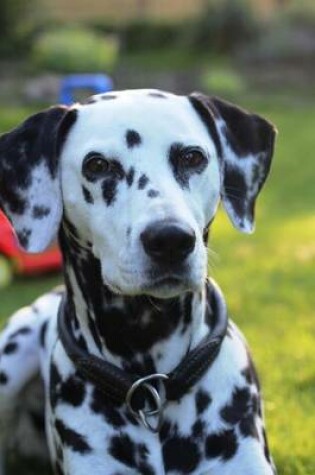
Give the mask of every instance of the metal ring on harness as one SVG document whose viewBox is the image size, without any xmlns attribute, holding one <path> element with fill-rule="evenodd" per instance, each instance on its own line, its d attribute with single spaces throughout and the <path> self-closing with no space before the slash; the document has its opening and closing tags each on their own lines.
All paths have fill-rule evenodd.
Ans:
<svg viewBox="0 0 315 475">
<path fill-rule="evenodd" d="M 159 393 L 155 387 L 148 383 L 148 381 L 157 380 L 165 381 L 170 378 L 166 375 L 157 373 L 139 379 L 134 382 L 128 391 L 126 397 L 126 404 L 128 408 L 130 413 L 138 420 L 142 423 L 144 427 L 150 430 L 154 433 L 159 432 L 163 421 L 163 413 L 166 402 L 165 397 L 163 397 L 164 401 L 162 399 Z M 132 400 L 135 392 L 141 388 L 145 389 L 149 394 L 151 401 L 155 407 L 152 409 L 134 409 L 132 406 Z M 154 416 L 157 416 L 157 421 L 156 425 L 152 425 L 152 423 L 147 419 Z"/>
</svg>

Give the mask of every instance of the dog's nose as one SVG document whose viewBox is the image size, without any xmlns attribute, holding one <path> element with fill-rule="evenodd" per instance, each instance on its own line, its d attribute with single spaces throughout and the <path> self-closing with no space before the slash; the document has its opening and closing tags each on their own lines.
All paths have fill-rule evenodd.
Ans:
<svg viewBox="0 0 315 475">
<path fill-rule="evenodd" d="M 170 264 L 183 262 L 182 261 L 194 250 L 196 238 L 194 230 L 186 224 L 174 222 L 159 221 L 151 224 L 142 232 L 140 237 L 145 251 L 147 255 L 160 264 Z"/>
</svg>

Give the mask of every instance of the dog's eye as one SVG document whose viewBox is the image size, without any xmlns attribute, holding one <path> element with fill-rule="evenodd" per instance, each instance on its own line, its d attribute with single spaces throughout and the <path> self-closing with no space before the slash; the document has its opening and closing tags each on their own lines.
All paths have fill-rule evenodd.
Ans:
<svg viewBox="0 0 315 475">
<path fill-rule="evenodd" d="M 96 153 L 91 153 L 86 156 L 84 160 L 82 169 L 84 174 L 89 177 L 93 177 L 97 178 L 106 174 L 110 171 L 110 162 L 105 159 L 103 155 Z"/>
<path fill-rule="evenodd" d="M 197 168 L 205 162 L 206 158 L 201 150 L 197 149 L 188 149 L 183 151 L 182 156 L 183 164 L 187 167 L 193 168 Z"/>
</svg>

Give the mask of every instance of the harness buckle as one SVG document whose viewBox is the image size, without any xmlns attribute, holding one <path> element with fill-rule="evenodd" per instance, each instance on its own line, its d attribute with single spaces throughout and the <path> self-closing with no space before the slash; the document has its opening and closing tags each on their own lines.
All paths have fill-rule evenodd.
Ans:
<svg viewBox="0 0 315 475">
<path fill-rule="evenodd" d="M 169 379 L 168 375 L 156 373 L 146 376 L 135 381 L 129 389 L 126 396 L 126 404 L 130 413 L 132 414 L 135 419 L 141 422 L 144 427 L 154 433 L 158 433 L 161 428 L 163 420 L 163 412 L 166 405 L 165 388 L 164 383 L 162 386 L 164 394 L 163 394 L 162 398 L 156 388 L 147 381 L 157 380 L 163 382 Z M 153 409 L 134 409 L 132 405 L 132 400 L 136 391 L 141 388 L 146 390 L 149 396 Z M 157 417 L 156 424 L 153 425 L 148 419 L 155 416 Z"/>
</svg>

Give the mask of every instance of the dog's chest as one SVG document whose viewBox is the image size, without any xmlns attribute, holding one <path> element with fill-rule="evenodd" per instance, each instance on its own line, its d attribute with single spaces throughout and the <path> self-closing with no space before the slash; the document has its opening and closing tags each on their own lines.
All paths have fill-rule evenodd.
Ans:
<svg viewBox="0 0 315 475">
<path fill-rule="evenodd" d="M 137 423 L 128 412 L 125 406 L 118 408 L 111 404 L 98 389 L 80 378 L 59 342 L 54 348 L 50 367 L 49 400 L 49 439 L 52 453 L 57 469 L 80 475 L 86 474 L 93 466 L 95 475 L 106 473 L 115 475 L 120 474 L 171 474 L 180 473 L 201 474 L 211 466 L 220 464 L 222 455 L 227 459 L 233 456 L 237 446 L 237 432 L 231 429 L 222 415 L 225 409 L 227 413 L 232 410 L 234 388 L 243 388 L 244 394 L 251 391 L 242 372 L 249 364 L 245 348 L 236 338 L 227 337 L 224 343 L 219 357 L 207 375 L 179 402 L 168 403 L 164 412 L 164 422 L 159 435 L 154 434 Z M 226 449 L 222 448 L 223 453 L 212 454 L 210 444 L 217 434 L 225 434 L 228 445 Z M 240 371 L 235 371 L 235 354 Z M 228 362 L 234 356 L 232 372 Z"/>
</svg>

